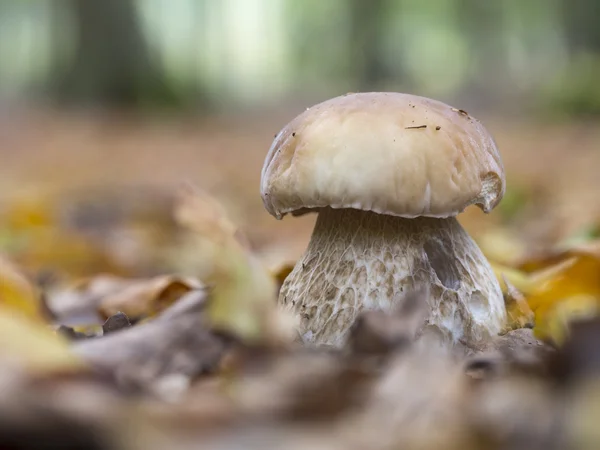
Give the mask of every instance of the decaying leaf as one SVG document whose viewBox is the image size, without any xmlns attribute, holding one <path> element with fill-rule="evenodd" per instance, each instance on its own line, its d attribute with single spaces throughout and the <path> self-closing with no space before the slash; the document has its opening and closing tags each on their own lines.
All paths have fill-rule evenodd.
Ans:
<svg viewBox="0 0 600 450">
<path fill-rule="evenodd" d="M 186 381 L 203 373 L 216 370 L 222 354 L 229 344 L 228 340 L 213 333 L 208 326 L 205 315 L 206 295 L 204 291 L 194 291 L 189 293 L 152 320 L 98 338 L 78 341 L 73 344 L 73 352 L 96 369 L 109 374 L 123 387 L 134 389 L 152 390 L 165 377 L 181 375 Z"/>
<path fill-rule="evenodd" d="M 48 305 L 55 316 L 58 323 L 75 327 L 86 327 L 100 325 L 111 316 L 121 311 L 131 318 L 136 319 L 152 317 L 164 310 L 185 294 L 196 289 L 202 289 L 204 285 L 195 279 L 173 275 L 164 275 L 146 279 L 124 278 L 107 274 L 103 274 L 71 284 L 50 292 L 48 296 Z"/>
</svg>

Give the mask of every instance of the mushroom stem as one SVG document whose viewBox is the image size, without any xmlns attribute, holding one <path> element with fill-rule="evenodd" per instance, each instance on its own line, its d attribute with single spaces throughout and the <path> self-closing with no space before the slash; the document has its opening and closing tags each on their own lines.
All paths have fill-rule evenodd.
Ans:
<svg viewBox="0 0 600 450">
<path fill-rule="evenodd" d="M 454 217 L 444 219 L 424 217 L 410 219 L 351 209 L 324 208 L 319 210 L 317 221 L 307 250 L 285 281 L 280 291 L 279 302 L 301 316 L 300 334 L 305 343 L 341 346 L 349 329 L 362 310 L 392 310 L 407 291 L 429 284 L 429 313 L 425 325 L 433 327 L 451 342 L 463 341 L 473 343 L 502 331 L 506 313 L 501 289 L 490 265 L 476 244 Z"/>
</svg>

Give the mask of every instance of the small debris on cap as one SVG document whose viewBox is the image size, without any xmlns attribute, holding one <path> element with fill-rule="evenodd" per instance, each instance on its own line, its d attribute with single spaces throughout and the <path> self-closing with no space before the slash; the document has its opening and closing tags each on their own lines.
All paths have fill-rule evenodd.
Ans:
<svg viewBox="0 0 600 450">
<path fill-rule="evenodd" d="M 468 112 L 462 109 L 450 108 L 453 110 L 451 111 L 457 112 L 462 115 L 467 116 L 469 115 Z"/>
<path fill-rule="evenodd" d="M 415 126 L 405 127 L 405 129 L 422 129 L 427 128 L 427 125 L 418 125 L 420 126 Z"/>
<path fill-rule="evenodd" d="M 437 131 L 439 131 L 441 128 L 441 126 L 436 126 L 435 129 Z"/>
</svg>

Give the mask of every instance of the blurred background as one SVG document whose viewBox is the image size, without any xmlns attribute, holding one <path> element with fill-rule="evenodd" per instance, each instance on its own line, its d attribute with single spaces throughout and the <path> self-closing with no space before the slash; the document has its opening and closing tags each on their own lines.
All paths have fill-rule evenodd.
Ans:
<svg viewBox="0 0 600 450">
<path fill-rule="evenodd" d="M 499 144 L 507 172 L 508 189 L 502 204 L 489 216 L 472 207 L 459 218 L 488 254 L 507 261 L 525 252 L 596 234 L 600 216 L 600 3 L 596 0 L 436 0 L 174 0 L 72 0 L 22 1 L 0 0 L 0 249 L 33 271 L 40 280 L 60 274 L 78 276 L 107 271 L 136 276 L 190 268 L 170 214 L 172 195 L 181 184 L 189 181 L 212 192 L 246 233 L 250 243 L 271 267 L 298 258 L 307 243 L 315 216 L 275 221 L 263 208 L 259 191 L 260 169 L 274 134 L 307 106 L 347 92 L 387 90 L 430 96 L 467 111 L 484 122 Z"/>
</svg>

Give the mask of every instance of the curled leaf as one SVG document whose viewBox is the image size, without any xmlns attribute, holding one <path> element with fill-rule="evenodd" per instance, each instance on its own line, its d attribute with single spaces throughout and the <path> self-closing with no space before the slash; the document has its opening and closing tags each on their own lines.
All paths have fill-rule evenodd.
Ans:
<svg viewBox="0 0 600 450">
<path fill-rule="evenodd" d="M 105 319 L 118 313 L 122 312 L 130 317 L 151 317 L 161 312 L 191 290 L 203 288 L 202 284 L 194 280 L 172 275 L 165 275 L 146 280 L 131 280 L 121 289 L 108 295 L 101 300 L 98 307 L 100 313 Z"/>
<path fill-rule="evenodd" d="M 600 255 L 597 242 L 589 245 L 573 248 L 550 256 L 545 260 L 540 259 L 528 265 L 539 269 L 530 275 L 530 280 L 534 288 L 527 294 L 527 302 L 536 315 L 536 325 L 535 330 L 537 338 L 548 339 L 558 344 L 562 343 L 568 334 L 568 324 L 578 319 L 595 317 L 598 313 L 598 308 L 600 304 Z"/>
</svg>

